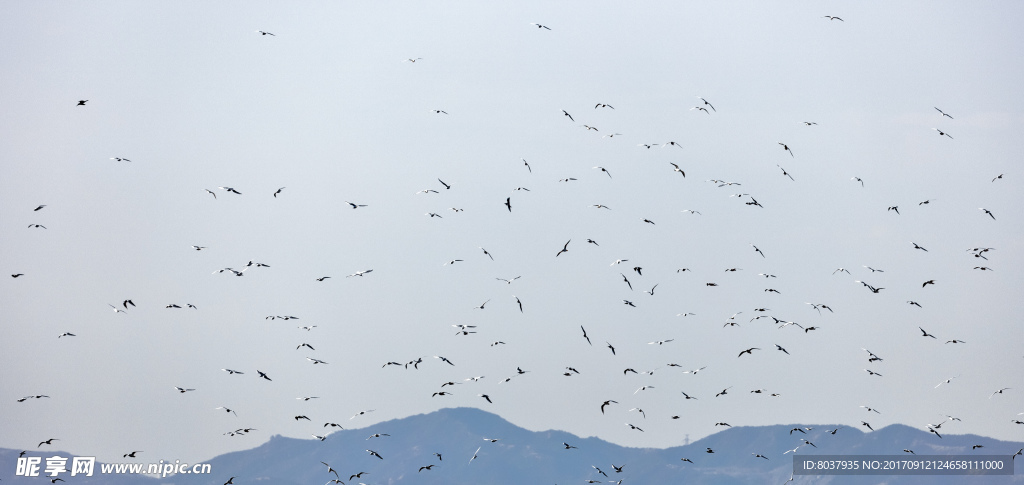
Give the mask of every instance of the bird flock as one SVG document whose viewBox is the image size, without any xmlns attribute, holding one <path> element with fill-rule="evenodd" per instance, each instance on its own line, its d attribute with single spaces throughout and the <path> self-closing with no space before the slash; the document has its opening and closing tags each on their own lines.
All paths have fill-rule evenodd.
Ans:
<svg viewBox="0 0 1024 485">
<path fill-rule="evenodd" d="M 555 409 L 549 419 L 643 447 L 678 442 L 682 433 L 707 433 L 734 426 L 825 420 L 873 432 L 882 420 L 909 423 L 933 434 L 977 432 L 969 421 L 1002 422 L 1008 434 L 1021 432 L 1019 415 L 989 404 L 1003 399 L 1021 405 L 1014 363 L 974 363 L 971 357 L 1006 354 L 995 343 L 1021 334 L 979 338 L 983 321 L 951 321 L 961 299 L 991 290 L 988 281 L 1018 261 L 990 242 L 1008 243 L 1006 220 L 1016 216 L 995 194 L 1014 192 L 1013 175 L 979 163 L 959 175 L 968 197 L 933 193 L 911 179 L 895 190 L 877 167 L 837 162 L 845 144 L 864 143 L 830 131 L 839 116 L 825 112 L 774 121 L 787 127 L 744 141 L 759 160 L 726 166 L 694 155 L 702 139 L 744 114 L 735 94 L 689 94 L 668 100 L 663 108 L 693 131 L 647 126 L 635 120 L 635 98 L 608 88 L 599 99 L 574 99 L 537 109 L 533 121 L 569 146 L 586 146 L 591 157 L 561 161 L 532 146 L 490 162 L 493 174 L 450 161 L 412 168 L 385 192 L 353 188 L 324 197 L 309 190 L 319 176 L 264 177 L 248 174 L 241 182 L 198 179 L 174 188 L 190 219 L 235 214 L 255 223 L 265 216 L 281 223 L 310 220 L 300 209 L 328 205 L 319 224 L 352 229 L 272 236 L 297 243 L 284 251 L 238 256 L 255 230 L 232 228 L 181 231 L 160 259 L 175 262 L 177 283 L 166 286 L 157 273 L 144 285 L 125 280 L 80 311 L 86 321 L 65 321 L 44 345 L 90 352 L 100 325 L 141 336 L 157 322 L 186 322 L 193 336 L 239 348 L 171 362 L 163 350 L 136 358 L 178 370 L 159 373 L 167 402 L 218 427 L 190 437 L 222 449 L 253 447 L 275 432 L 330 443 L 333 430 L 369 427 L 365 456 L 344 457 L 345 465 L 389 460 L 389 434 L 372 428 L 375 410 L 382 418 L 452 406 L 472 406 L 504 414 Z M 34 245 L 60 234 L 74 211 L 68 201 L 34 199 L 6 209 L 7 239 L 31 237 Z M 915 108 L 912 136 L 937 132 L 919 141 L 939 151 L 972 142 L 964 115 L 941 99 Z M 30 407 L 70 399 L 68 392 L 19 382 L 4 389 L 25 417 L 42 417 Z M 34 269 L 36 255 L 4 261 L 11 278 L 5 291 L 57 283 L 57 275 Z M 452 123 L 484 123 L 458 103 L 409 111 L 435 133 Z M 804 380 L 836 379 L 862 398 L 840 406 L 831 401 L 804 420 L 798 413 L 823 393 Z M 530 42 L 559 50 L 561 25 L 547 22 L 521 25 Z M 89 162 L 117 170 L 154 171 L 152 160 L 131 153 Z M 365 472 L 311 456 L 332 483 L 358 480 Z M 959 247 L 924 226 L 939 223 L 962 226 L 977 247 Z M 352 400 L 330 387 L 351 374 L 375 383 Z M 68 110 L 116 109 L 113 101 L 83 93 L 65 103 Z M 486 466 L 486 448 L 503 440 L 498 436 L 467 444 L 466 464 Z M 295 34 L 257 29 L 248 40 L 272 49 Z M 412 77 L 442 56 L 393 58 Z M 410 473 L 444 473 L 450 455 L 430 449 L 434 457 Z M 42 450 L 73 441 L 49 431 L 22 446 Z M 148 456 L 137 436 L 112 455 L 131 460 Z M 853 29 L 858 19 L 809 15 L 829 29 Z M 817 445 L 792 435 L 812 428 L 796 427 L 780 439 L 800 453 Z M 344 255 L 318 254 L 330 245 L 307 240 L 355 232 L 335 242 Z M 833 236 L 812 234 L 817 228 L 850 223 L 863 233 L 836 228 Z M 592 484 L 609 475 L 596 466 L 579 474 Z M 751 460 L 781 460 L 768 446 Z M 73 451 L 89 455 L 90 442 L 78 437 Z M 889 382 L 922 381 L 920 388 L 903 389 Z M 803 244 L 804 240 L 834 240 L 834 246 Z M 691 456 L 675 464 L 697 465 L 701 457 Z M 587 451 L 564 442 L 561 452 Z M 958 385 L 972 390 L 950 399 Z"/>
</svg>

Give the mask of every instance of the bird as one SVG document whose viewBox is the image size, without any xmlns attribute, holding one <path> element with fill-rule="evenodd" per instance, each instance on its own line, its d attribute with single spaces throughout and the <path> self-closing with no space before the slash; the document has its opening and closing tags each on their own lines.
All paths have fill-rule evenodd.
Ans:
<svg viewBox="0 0 1024 485">
<path fill-rule="evenodd" d="M 598 169 L 605 173 L 610 177 L 608 178 L 612 178 L 609 171 L 605 168 L 600 166 L 595 166 L 597 167 L 593 167 L 593 169 Z M 604 135 L 607 136 L 613 136 L 611 135 Z"/>
<path fill-rule="evenodd" d="M 911 241 L 911 242 L 914 246 L 915 249 L 919 249 L 924 251 L 927 252 L 928 250 L 921 246 Z"/>
<path fill-rule="evenodd" d="M 933 108 L 938 111 L 942 116 L 947 117 L 951 119 L 953 119 L 953 117 L 942 110 L 936 107 Z"/>
<path fill-rule="evenodd" d="M 208 189 L 204 189 L 205 191 L 211 195 L 216 199 L 217 197 L 216 193 Z"/>
<path fill-rule="evenodd" d="M 653 296 L 655 288 L 659 285 L 657 284 L 655 284 L 649 291 L 645 291 L 645 293 L 647 293 Z"/>
<path fill-rule="evenodd" d="M 878 414 L 880 414 L 880 412 L 878 410 L 867 406 L 862 405 L 858 407 L 864 408 L 866 411 L 870 412 L 874 412 Z"/>
<path fill-rule="evenodd" d="M 485 249 L 481 247 L 477 247 L 483 251 L 483 254 L 487 255 L 492 261 L 494 260 L 493 256 Z"/>
<path fill-rule="evenodd" d="M 631 284 L 628 279 L 624 274 L 620 273 L 620 275 L 627 284 L 631 291 L 632 291 L 632 287 Z"/>
<path fill-rule="evenodd" d="M 740 352 L 738 356 L 739 357 L 740 357 L 744 354 L 752 355 L 752 351 L 755 350 L 761 350 L 758 348 L 752 347 L 747 349 Z"/>
<path fill-rule="evenodd" d="M 695 96 L 699 99 L 707 106 L 710 107 L 713 111 L 717 111 L 713 106 L 712 104 L 702 97 L 699 96 Z"/>
<path fill-rule="evenodd" d="M 260 30 L 256 31 L 262 35 L 260 36 L 267 36 L 265 35 L 275 36 L 275 34 L 268 32 Z"/>
<path fill-rule="evenodd" d="M 39 224 L 31 224 L 26 227 L 31 228 L 38 228 L 47 229 L 47 227 L 43 225 Z"/>
<path fill-rule="evenodd" d="M 898 206 L 889 206 L 887 209 L 887 211 L 895 211 L 899 216 Z"/>
<path fill-rule="evenodd" d="M 783 175 L 788 177 L 792 180 L 790 181 L 795 181 L 793 178 L 784 168 L 777 164 L 777 168 L 778 166 L 782 171 Z"/>
<path fill-rule="evenodd" d="M 78 335 L 69 332 L 65 332 L 58 336 L 58 338 L 60 338 L 66 336 L 76 336 Z"/>
<path fill-rule="evenodd" d="M 979 208 L 979 209 L 988 215 L 994 220 L 995 220 L 995 218 L 993 214 L 990 210 L 983 208 Z"/>
<path fill-rule="evenodd" d="M 1002 179 L 1005 174 L 999 174 L 999 175 L 993 178 L 992 181 L 993 182 L 995 182 L 997 180 Z"/>
<path fill-rule="evenodd" d="M 876 376 L 882 376 L 882 374 L 876 372 L 869 369 L 864 369 L 869 375 Z"/>
<path fill-rule="evenodd" d="M 236 374 L 243 374 L 245 373 L 240 371 L 224 368 L 222 369 L 220 369 L 229 373 L 229 375 Z"/>
<path fill-rule="evenodd" d="M 724 389 L 715 395 L 715 397 L 718 397 L 722 395 L 726 395 L 727 394 L 727 390 L 734 386 L 730 386 L 730 387 Z"/>
<path fill-rule="evenodd" d="M 817 123 L 815 122 L 811 122 L 805 121 L 801 123 L 805 124 L 807 126 L 817 125 Z"/>
<path fill-rule="evenodd" d="M 926 281 L 922 284 L 922 288 L 930 284 L 934 285 L 935 284 L 935 280 L 934 279 Z"/>
<path fill-rule="evenodd" d="M 510 197 L 507 197 L 505 202 L 504 204 L 508 209 L 509 212 L 511 212 L 511 210 Z"/>
<path fill-rule="evenodd" d="M 373 271 L 373 269 L 367 269 L 369 270 L 364 270 L 358 271 L 352 274 L 347 275 L 346 277 L 352 277 L 354 276 L 361 277 Z"/>
<path fill-rule="evenodd" d="M 409 62 L 414 63 L 419 60 L 421 60 L 424 58 L 419 58 L 408 58 L 403 61 L 405 62 Z"/>
<path fill-rule="evenodd" d="M 792 156 L 790 157 L 794 157 L 793 153 L 786 143 L 778 142 L 778 144 L 782 146 L 786 152 L 787 151 Z"/>
<path fill-rule="evenodd" d="M 282 192 L 286 187 L 282 187 L 278 189 L 273 193 L 273 196 L 276 198 L 278 194 Z"/>
<path fill-rule="evenodd" d="M 420 472 L 424 470 L 424 469 L 428 470 L 428 471 L 432 469 L 432 467 L 436 465 L 432 464 L 430 465 L 428 465 L 419 467 L 418 472 Z"/>
<path fill-rule="evenodd" d="M 861 424 L 869 429 L 869 430 L 874 431 L 870 424 L 868 422 L 864 421 L 863 420 Z"/>
<path fill-rule="evenodd" d="M 931 128 L 935 131 L 941 136 L 945 136 L 951 138 L 949 139 L 953 139 L 953 137 L 947 133 L 937 128 Z"/>
<path fill-rule="evenodd" d="M 644 430 L 632 424 L 628 423 L 625 424 L 630 427 L 630 429 L 636 430 L 642 432 L 644 432 Z"/>
<path fill-rule="evenodd" d="M 517 276 L 511 279 L 512 280 L 501 278 L 496 278 L 497 280 L 504 281 L 508 284 L 510 284 L 517 279 L 518 279 L 522 276 Z"/>
<path fill-rule="evenodd" d="M 583 338 L 588 340 L 586 342 L 592 346 L 595 345 L 590 342 L 590 337 L 587 337 L 587 328 L 584 328 L 583 325 L 580 325 L 580 329 L 583 330 Z"/>
<path fill-rule="evenodd" d="M 624 299 L 622 300 L 624 304 L 632 307 L 636 307 L 636 305 L 632 302 Z"/>
<path fill-rule="evenodd" d="M 843 19 L 835 16 L 834 16 L 827 15 L 822 18 L 828 18 L 831 22 L 831 20 L 835 20 L 844 21 Z"/>
<path fill-rule="evenodd" d="M 686 393 L 681 391 L 681 392 L 686 400 L 692 400 L 690 399 L 697 400 L 698 398 L 691 396 Z"/>
<path fill-rule="evenodd" d="M 781 351 L 787 354 L 788 355 L 790 355 L 788 351 L 780 345 L 779 344 L 775 344 L 777 348 L 777 350 Z"/>
<path fill-rule="evenodd" d="M 532 173 L 532 169 L 528 162 L 524 159 L 521 159 L 526 167 L 527 167 L 529 172 Z"/>
<path fill-rule="evenodd" d="M 89 100 L 80 100 L 77 102 L 77 106 L 85 106 L 86 104 Z"/>
<path fill-rule="evenodd" d="M 322 282 L 326 279 L 332 278 L 329 276 L 324 276 L 322 277 L 316 278 L 316 281 L 321 282 Z"/>
<path fill-rule="evenodd" d="M 56 441 L 60 440 L 55 438 L 50 438 L 50 439 L 40 442 L 37 446 L 37 448 L 41 447 L 44 444 L 50 445 L 54 444 L 51 442 Z"/>
<path fill-rule="evenodd" d="M 568 251 L 567 247 L 568 245 L 571 241 L 571 238 L 570 240 L 566 242 L 562 249 L 556 253 L 556 257 L 560 256 L 559 255 Z"/>
<path fill-rule="evenodd" d="M 767 460 L 769 459 L 765 456 L 760 454 L 754 453 L 750 453 L 755 457 L 759 458 L 763 458 Z"/>
<path fill-rule="evenodd" d="M 228 192 L 233 193 L 238 195 L 242 195 L 242 194 L 232 187 L 228 187 L 220 186 L 222 187 L 217 187 Z"/>
<path fill-rule="evenodd" d="M 364 451 L 367 451 L 370 455 L 378 458 L 382 460 L 383 460 L 383 458 L 380 454 L 375 451 L 367 449 Z"/>
<path fill-rule="evenodd" d="M 765 256 L 763 252 L 755 245 L 754 246 L 751 242 L 750 246 L 753 247 L 754 250 L 762 256 L 762 258 L 765 258 Z M 762 275 L 764 274 L 760 274 L 758 275 Z M 774 275 L 770 275 L 768 276 L 772 276 Z"/>
<path fill-rule="evenodd" d="M 356 209 L 360 207 L 367 207 L 367 205 L 365 204 L 358 204 L 347 201 L 345 201 L 352 209 Z"/>
<path fill-rule="evenodd" d="M 595 105 L 595 109 L 602 107 L 607 108 L 614 109 L 614 107 L 610 105 L 603 103 L 598 103 Z"/>
<path fill-rule="evenodd" d="M 215 408 L 216 409 L 222 409 L 226 412 L 229 412 L 237 416 L 237 414 L 235 411 L 223 406 L 220 406 Z"/>
<path fill-rule="evenodd" d="M 600 409 L 603 415 L 605 412 L 605 407 L 613 403 L 617 404 L 619 402 L 612 400 L 606 400 L 601 404 Z"/>
<path fill-rule="evenodd" d="M 572 121 L 574 121 L 573 117 L 566 111 L 564 110 L 562 110 L 563 115 L 567 117 Z"/>
<path fill-rule="evenodd" d="M 257 370 L 257 372 L 259 377 L 269 381 L 272 381 L 267 374 L 259 370 Z"/>
<path fill-rule="evenodd" d="M 188 388 L 184 388 L 175 386 L 174 388 L 180 393 L 184 394 L 185 393 L 190 391 L 194 391 L 196 389 Z"/>
<path fill-rule="evenodd" d="M 615 347 L 611 344 L 606 341 L 607 346 L 611 351 L 613 355 L 616 355 L 615 351 Z"/>
<path fill-rule="evenodd" d="M 578 449 L 578 447 L 576 446 L 571 445 L 565 442 L 562 443 L 562 444 L 566 450 L 571 449 Z"/>
<path fill-rule="evenodd" d="M 710 114 L 710 112 L 705 108 L 701 106 L 696 106 L 689 109 L 692 110 L 699 110 L 705 112 L 706 114 Z"/>
<path fill-rule="evenodd" d="M 476 396 L 484 398 L 489 403 L 493 403 L 489 395 L 485 394 L 479 394 Z"/>
<path fill-rule="evenodd" d="M 480 450 L 482 447 L 478 447 L 478 448 L 474 453 L 470 460 L 469 459 L 469 463 L 472 463 L 478 456 L 478 454 Z"/>
<path fill-rule="evenodd" d="M 855 177 L 857 176 L 853 177 L 852 176 L 851 180 L 856 181 L 861 183 L 862 187 L 864 187 L 864 183 L 862 179 L 859 177 Z"/>
<path fill-rule="evenodd" d="M 537 23 L 532 23 L 529 25 L 534 25 L 538 27 L 538 29 L 542 29 L 541 28 L 548 30 L 552 30 L 550 28 L 544 25 Z"/>
<path fill-rule="evenodd" d="M 448 115 L 449 113 L 445 112 L 447 111 L 436 109 L 431 109 L 430 111 L 434 112 L 436 114 L 444 114 Z"/>
</svg>

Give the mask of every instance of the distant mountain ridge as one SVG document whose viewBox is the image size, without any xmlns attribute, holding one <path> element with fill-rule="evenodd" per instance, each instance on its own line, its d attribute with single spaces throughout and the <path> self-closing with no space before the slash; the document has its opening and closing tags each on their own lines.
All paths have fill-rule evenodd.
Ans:
<svg viewBox="0 0 1024 485">
<path fill-rule="evenodd" d="M 801 456 L 830 454 L 859 455 L 905 455 L 904 448 L 920 454 L 1011 455 L 1024 445 L 973 435 L 935 435 L 903 425 L 891 425 L 873 432 L 840 425 L 783 425 L 729 428 L 684 446 L 661 449 L 622 447 L 593 437 L 583 438 L 559 430 L 531 431 L 516 426 L 496 415 L 474 408 L 447 408 L 433 412 L 379 423 L 366 428 L 336 431 L 324 441 L 288 438 L 275 435 L 257 448 L 224 454 L 207 461 L 213 467 L 210 475 L 178 475 L 160 479 L 123 475 L 103 475 L 96 472 L 92 478 L 60 474 L 68 483 L 209 484 L 222 485 L 232 476 L 234 484 L 324 484 L 337 478 L 346 483 L 371 485 L 388 483 L 457 484 L 585 483 L 589 480 L 624 483 L 782 484 L 792 476 L 792 448 Z M 1011 476 L 973 476 L 943 477 L 904 475 L 874 476 L 795 476 L 793 483 L 982 484 L 1024 483 L 1024 472 Z M 14 476 L 19 450 L 0 449 L 0 477 L 6 483 L 40 483 L 41 479 Z M 54 451 L 30 451 L 27 456 L 71 455 Z M 336 477 L 321 461 L 338 471 Z M 375 451 L 381 458 L 371 455 L 367 450 Z M 806 429 L 804 434 L 792 428 Z"/>
</svg>

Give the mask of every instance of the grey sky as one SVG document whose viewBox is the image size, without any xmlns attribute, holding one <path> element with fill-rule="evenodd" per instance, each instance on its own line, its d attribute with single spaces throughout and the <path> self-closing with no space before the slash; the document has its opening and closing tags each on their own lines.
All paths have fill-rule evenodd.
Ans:
<svg viewBox="0 0 1024 485">
<path fill-rule="evenodd" d="M 82 3 L 12 2 L 0 3 L 0 129 L 6 136 L 0 147 L 0 265 L 7 276 L 0 280 L 1 447 L 26 449 L 56 436 L 56 448 L 113 462 L 130 450 L 145 450 L 147 460 L 197 460 L 255 446 L 276 434 L 312 439 L 326 421 L 353 427 L 451 406 L 478 406 L 530 429 L 557 428 L 630 446 L 666 447 L 712 433 L 718 420 L 737 425 L 811 423 L 927 425 L 957 415 L 948 432 L 1020 440 L 1020 428 L 1009 421 L 1024 410 L 1020 382 L 1022 330 L 1012 304 L 1021 295 L 1020 137 L 1021 5 L 1015 2 L 804 2 L 515 2 L 437 2 L 306 4 L 268 2 Z M 751 322 L 763 306 L 774 317 L 820 330 L 778 329 L 769 317 Z M 251 261 L 269 264 L 236 276 L 211 272 Z M 454 396 L 430 397 L 444 381 L 485 376 L 453 387 Z M 425 357 L 418 371 L 381 365 Z M 108 306 L 127 299 L 138 306 L 116 315 Z M 476 325 L 477 334 L 456 336 L 454 324 Z M 241 426 L 259 430 L 242 438 L 222 435 Z M 965 250 L 993 246 L 985 261 Z M 805 302 L 825 303 L 835 311 L 819 314 Z M 698 112 L 701 95 L 717 110 Z M 299 320 L 265 320 L 267 315 L 295 315 Z M 854 279 L 886 289 L 875 295 Z M 642 435 L 623 425 L 643 420 Z M 503 384 L 519 366 L 530 372 Z M 710 178 L 743 184 L 719 188 Z M 865 347 L 885 360 L 870 364 Z M 738 327 L 722 327 L 736 311 Z M 621 403 L 599 413 L 607 398 Z M 780 397 L 749 393 L 762 387 Z"/>
</svg>

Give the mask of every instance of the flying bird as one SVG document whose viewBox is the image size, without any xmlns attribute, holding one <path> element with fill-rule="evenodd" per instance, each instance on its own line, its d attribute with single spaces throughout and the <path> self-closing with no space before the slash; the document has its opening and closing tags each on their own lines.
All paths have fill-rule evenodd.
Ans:
<svg viewBox="0 0 1024 485">
<path fill-rule="evenodd" d="M 786 151 L 790 153 L 791 157 L 794 157 L 793 153 L 789 147 L 785 144 L 781 142 L 778 142 L 778 144 L 782 146 L 784 149 Z"/>
<path fill-rule="evenodd" d="M 835 20 L 844 21 L 843 19 L 835 16 L 825 15 L 827 16 L 823 16 L 823 18 L 828 18 L 831 22 L 831 20 Z"/>
<path fill-rule="evenodd" d="M 945 136 L 951 138 L 949 139 L 953 139 L 953 137 L 947 133 L 937 128 L 931 128 L 936 131 L 937 131 L 940 136 Z"/>
<path fill-rule="evenodd" d="M 560 256 L 559 255 L 568 251 L 567 248 L 568 245 L 571 240 L 570 238 L 570 240 L 566 242 L 562 249 L 557 253 L 556 252 L 556 257 Z"/>
<path fill-rule="evenodd" d="M 529 25 L 534 25 L 538 27 L 540 29 L 542 28 L 547 30 L 551 30 L 550 28 L 544 25 L 537 23 L 532 23 Z"/>
</svg>

